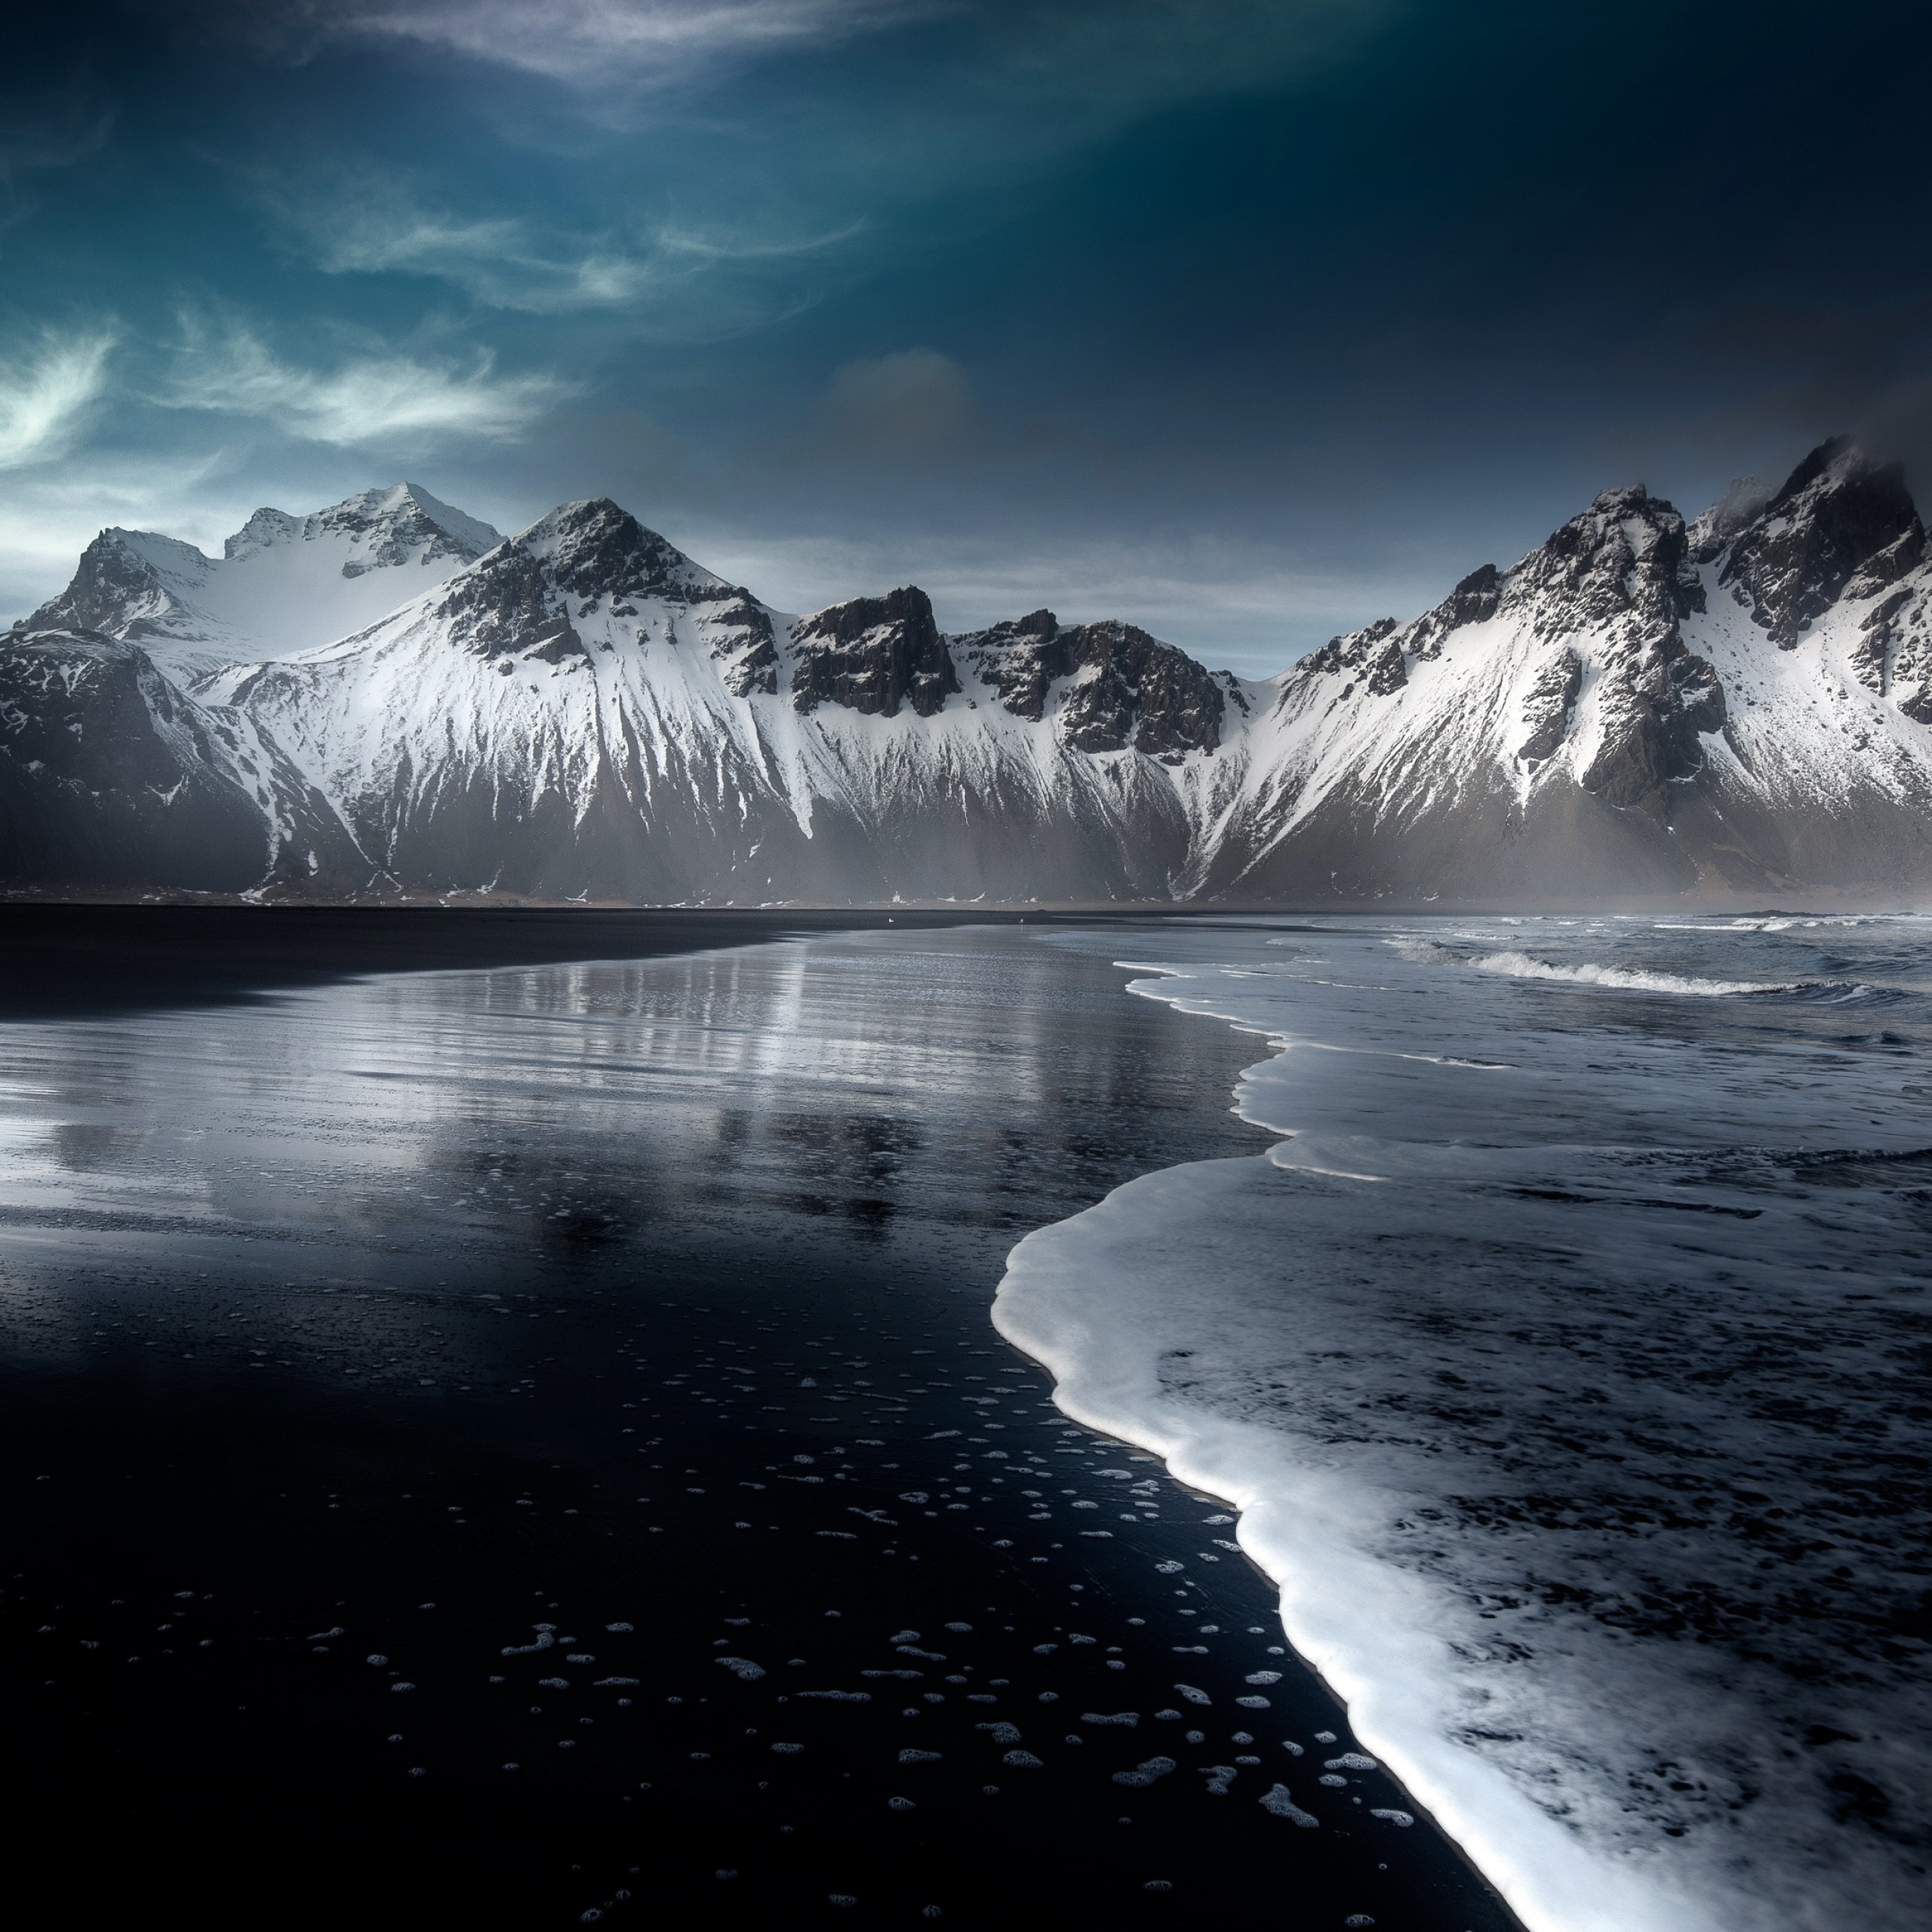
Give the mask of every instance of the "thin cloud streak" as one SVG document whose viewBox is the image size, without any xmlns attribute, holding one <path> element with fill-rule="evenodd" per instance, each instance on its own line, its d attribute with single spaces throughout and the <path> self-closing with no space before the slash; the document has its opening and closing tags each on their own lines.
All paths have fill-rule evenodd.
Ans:
<svg viewBox="0 0 1932 1932">
<path fill-rule="evenodd" d="M 928 144 L 963 144 L 987 165 L 998 150 L 980 139 L 989 117 L 1005 122 L 1008 140 L 1022 149 L 1078 146 L 1150 108 L 1222 92 L 1245 92 L 1322 70 L 1374 39 L 1411 9 L 1414 0 L 1036 0 L 1017 8 L 991 0 L 312 0 L 293 18 L 246 20 L 245 37 L 414 43 L 561 84 L 578 95 L 594 118 L 629 125 L 655 115 L 669 88 L 781 57 L 867 42 L 893 60 L 906 51 L 894 42 L 936 31 L 948 37 L 943 49 L 914 42 L 914 70 L 934 84 L 924 123 Z"/>
<path fill-rule="evenodd" d="M 106 391 L 109 358 L 115 338 L 108 330 L 98 330 L 65 340 L 51 335 L 43 337 L 37 350 L 0 365 L 0 469 L 14 469 L 54 459 L 64 454 L 88 412 Z"/>
<path fill-rule="evenodd" d="M 448 437 L 508 441 L 518 438 L 551 408 L 576 392 L 573 386 L 543 373 L 499 377 L 490 351 L 478 350 L 468 365 L 428 362 L 389 352 L 355 357 L 326 372 L 307 369 L 280 359 L 251 331 L 238 328 L 212 341 L 197 325 L 189 324 L 188 343 L 171 381 L 154 399 L 170 408 L 254 417 L 297 438 L 340 447 L 419 446 Z"/>
<path fill-rule="evenodd" d="M 608 85 L 620 71 L 625 84 L 675 78 L 692 66 L 727 55 L 768 52 L 912 24 L 959 10 L 946 0 L 389 0 L 389 4 L 346 8 L 329 23 L 337 34 L 420 42 L 568 82 L 594 86 Z"/>
<path fill-rule="evenodd" d="M 610 231 L 580 232 L 519 213 L 459 213 L 395 181 L 338 170 L 328 192 L 257 184 L 260 200 L 322 272 L 335 275 L 405 274 L 445 281 L 482 306 L 540 315 L 614 309 L 647 311 L 686 299 L 705 277 L 728 282 L 736 269 L 822 254 L 859 235 L 867 225 L 860 219 L 812 233 L 772 235 L 669 224 L 626 235 Z M 742 326 L 741 304 L 725 300 L 733 327 Z"/>
</svg>

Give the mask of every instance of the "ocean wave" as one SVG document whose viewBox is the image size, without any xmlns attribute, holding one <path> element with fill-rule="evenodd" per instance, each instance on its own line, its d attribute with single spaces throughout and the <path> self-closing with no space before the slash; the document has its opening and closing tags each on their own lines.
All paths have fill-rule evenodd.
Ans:
<svg viewBox="0 0 1932 1932">
<path fill-rule="evenodd" d="M 1827 928 L 1858 928 L 1876 924 L 1893 922 L 1897 915 L 1768 915 L 1740 917 L 1723 921 L 1657 921 L 1656 930 L 1700 932 L 1727 935 L 1751 932 L 1778 933 L 1795 930 L 1813 930 Z"/>
<path fill-rule="evenodd" d="M 1078 1420 L 1163 1456 L 1177 1478 L 1240 1511 L 1241 1547 L 1278 1580 L 1289 1641 L 1347 1700 L 1361 1745 L 1390 1766 L 1536 1932 L 1803 1932 L 1850 1915 L 1872 1932 L 1901 1932 L 1923 1920 L 1924 1693 L 1909 1660 L 1863 1647 L 1890 1601 L 1918 1614 L 1909 1578 L 1881 1601 L 1899 1549 L 1923 1549 L 1922 1498 L 1906 1482 L 1844 1514 L 1841 1472 L 1898 1401 L 1869 1363 L 1905 1344 L 1925 1115 L 1910 1063 L 1820 1044 L 1927 1044 L 1932 950 L 1891 932 L 1768 933 L 1758 924 L 1662 946 L 1651 931 L 1502 930 L 1500 920 L 1397 932 L 1368 920 L 1324 943 L 1325 973 L 1231 977 L 1260 947 L 1214 934 L 1135 992 L 1270 1037 L 1275 1057 L 1243 1071 L 1236 1111 L 1284 1139 L 1256 1159 L 1197 1161 L 1143 1177 L 1014 1249 L 994 1310 L 999 1331 L 1053 1371 L 1057 1404 Z M 1478 972 L 1637 994 L 1607 1029 L 1497 998 Z M 1846 1816 L 1846 1789 L 1900 1822 L 1881 1834 Z M 1779 1515 L 1730 1506 L 1739 1488 L 1776 1497 Z M 1857 1651 L 1857 1681 L 1832 1670 Z"/>
<path fill-rule="evenodd" d="M 1890 1006 L 1912 999 L 1915 996 L 1909 989 L 1883 986 L 1866 982 L 1827 980 L 1803 983 L 1794 989 L 1797 997 L 1812 1004 L 1835 1005 L 1857 1002 Z"/>
<path fill-rule="evenodd" d="M 1769 983 L 1722 980 L 1586 962 L 1568 965 L 1552 963 L 1521 952 L 1507 951 L 1484 955 L 1469 962 L 1478 970 L 1509 977 L 1699 997 L 1789 993 L 1801 990 L 1798 982 Z"/>
</svg>

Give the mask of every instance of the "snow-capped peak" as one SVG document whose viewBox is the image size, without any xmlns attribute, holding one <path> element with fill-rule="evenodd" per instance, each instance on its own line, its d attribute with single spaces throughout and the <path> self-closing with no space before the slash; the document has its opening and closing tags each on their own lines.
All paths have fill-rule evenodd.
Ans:
<svg viewBox="0 0 1932 1932">
<path fill-rule="evenodd" d="M 356 553 L 346 561 L 345 575 L 384 565 L 448 555 L 469 561 L 503 540 L 495 528 L 438 500 L 420 485 L 406 482 L 359 493 L 328 508 L 299 518 L 273 508 L 259 509 L 224 545 L 224 561 L 237 562 L 281 545 L 337 539 Z"/>
<path fill-rule="evenodd" d="M 67 630 L 17 632 L 2 654 L 0 760 L 59 819 L 69 777 L 45 749 L 79 731 L 112 752 L 109 714 L 146 678 L 162 736 L 173 715 L 205 718 L 291 773 L 260 808 L 328 873 L 322 826 L 396 888 L 642 900 L 882 897 L 1573 900 L 1619 893 L 1923 889 L 1932 870 L 1932 560 L 1899 472 L 1837 441 L 1812 452 L 1777 489 L 1739 485 L 1694 526 L 1638 484 L 1605 491 L 1507 571 L 1484 565 L 1419 618 L 1386 618 L 1336 640 L 1265 685 L 1218 675 L 1128 623 L 1063 623 L 1048 609 L 964 636 L 943 634 L 926 595 L 910 586 L 792 618 L 698 565 L 608 498 L 565 503 L 505 541 L 405 485 L 303 518 L 260 512 L 219 558 L 143 533 L 107 532 L 88 550 L 65 602 Z M 277 644 L 180 691 L 161 663 L 243 635 Z M 85 716 L 60 695 L 84 675 L 97 695 Z"/>
<path fill-rule="evenodd" d="M 1783 649 L 1788 649 L 1844 594 L 1867 595 L 1899 580 L 1918 565 L 1924 552 L 1924 531 L 1904 481 L 1902 464 L 1875 463 L 1848 438 L 1835 437 L 1810 453 L 1759 513 L 1738 531 L 1722 551 L 1718 580 Z"/>
<path fill-rule="evenodd" d="M 550 582 L 579 598 L 703 597 L 734 589 L 713 573 L 704 569 L 608 497 L 561 504 L 510 540 L 505 547 L 543 563 Z"/>
<path fill-rule="evenodd" d="M 258 509 L 213 558 L 190 544 L 152 533 L 110 528 L 90 545 L 68 589 L 34 613 L 28 627 L 74 626 L 140 644 L 165 671 L 193 680 L 232 663 L 285 659 L 362 628 L 441 582 L 502 540 L 497 531 L 409 483 L 360 493 L 324 509 L 298 517 L 272 507 Z"/>
</svg>

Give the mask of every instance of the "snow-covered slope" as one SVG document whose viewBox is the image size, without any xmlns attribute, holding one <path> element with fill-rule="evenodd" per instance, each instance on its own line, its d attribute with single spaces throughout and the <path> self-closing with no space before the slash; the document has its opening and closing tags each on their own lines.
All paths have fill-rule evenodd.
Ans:
<svg viewBox="0 0 1932 1932">
<path fill-rule="evenodd" d="M 45 628 L 0 636 L 0 877 L 128 886 L 155 885 L 232 893 L 274 885 L 323 894 L 355 890 L 368 869 L 333 811 L 256 721 L 230 708 L 198 703 L 162 674 L 139 647 L 85 632 Z"/>
<path fill-rule="evenodd" d="M 27 628 L 76 627 L 139 643 L 165 672 L 192 679 L 227 663 L 287 657 L 325 644 L 371 623 L 465 565 L 502 540 L 498 531 L 407 483 L 364 492 L 328 509 L 298 518 L 272 508 L 257 510 L 214 559 L 180 540 L 151 533 L 107 529 L 86 550 L 70 586 L 26 620 Z"/>
<path fill-rule="evenodd" d="M 792 619 L 692 563 L 614 505 L 601 500 L 561 508 L 433 592 L 353 638 L 291 661 L 222 674 L 209 689 L 272 729 L 330 799 L 383 876 L 422 888 L 642 900 L 1165 897 L 1189 855 L 1190 829 L 1169 767 L 1128 744 L 1149 706 L 1125 686 L 1084 749 L 1068 721 L 1112 658 L 1103 642 L 1026 716 L 1007 708 L 996 682 L 1010 648 L 994 635 L 956 647 L 938 632 L 924 594 L 910 589 Z M 1220 689 L 1180 654 L 1141 640 L 1210 689 Z"/>
<path fill-rule="evenodd" d="M 962 637 L 940 633 L 924 593 L 910 587 L 793 617 L 703 569 L 607 500 L 566 505 L 505 542 L 407 485 L 298 521 L 262 512 L 216 563 L 165 539 L 104 534 L 67 592 L 15 636 L 86 628 L 96 655 L 118 648 L 266 736 L 358 858 L 363 889 L 664 901 L 1580 900 L 1699 892 L 1918 896 L 1932 891 L 1932 561 L 1901 475 L 1835 442 L 1816 451 L 1777 491 L 1741 485 L 1693 525 L 1640 487 L 1609 491 L 1507 572 L 1485 565 L 1424 616 L 1343 636 L 1266 683 L 1213 672 L 1126 623 L 1065 626 L 1045 610 Z M 359 598 L 371 614 L 351 624 L 325 616 Z M 17 859 L 14 877 L 52 876 Z"/>
<path fill-rule="evenodd" d="M 1814 452 L 1778 492 L 1737 492 L 1694 527 L 1641 488 L 1609 491 L 1506 574 L 1485 566 L 1439 605 L 1407 625 L 1387 620 L 1327 645 L 1275 682 L 1241 748 L 1245 766 L 1223 818 L 1207 835 L 1204 891 L 1231 897 L 1573 899 L 1694 891 L 1915 892 L 1932 885 L 1931 568 L 1921 561 L 1924 534 L 1900 475 L 1835 443 Z"/>
</svg>

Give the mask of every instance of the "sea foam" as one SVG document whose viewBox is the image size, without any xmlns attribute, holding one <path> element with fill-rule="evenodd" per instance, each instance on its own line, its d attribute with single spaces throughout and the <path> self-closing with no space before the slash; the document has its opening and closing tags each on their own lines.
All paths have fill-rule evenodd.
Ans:
<svg viewBox="0 0 1932 1932">
<path fill-rule="evenodd" d="M 1790 984 L 1706 978 L 1589 961 L 1565 964 L 1551 962 L 1514 950 L 1485 955 L 1472 962 L 1478 971 L 1516 977 L 1586 984 L 1611 988 L 1700 997 L 1774 993 L 1795 989 Z"/>
<path fill-rule="evenodd" d="M 1518 931 L 1552 967 L 1609 966 L 1623 982 L 1583 978 L 1555 1016 L 1535 982 L 1487 970 L 1494 931 L 1417 934 L 1366 921 L 1324 931 L 1321 959 L 1284 960 L 1259 931 L 1174 936 L 1158 976 L 1132 989 L 1264 1035 L 1275 1052 L 1242 1078 L 1237 1110 L 1286 1138 L 1257 1158 L 1195 1163 L 1145 1177 L 1015 1249 L 994 1311 L 1001 1332 L 1051 1368 L 1069 1415 L 1161 1453 L 1177 1475 L 1239 1506 L 1241 1546 L 1279 1582 L 1288 1637 L 1349 1701 L 1357 1734 L 1475 1859 L 1534 1932 L 1798 1932 L 1846 1921 L 1900 1930 L 1921 1921 L 1932 1710 L 1918 1657 L 1916 1574 L 1932 1543 L 1907 1411 L 1926 1395 L 1911 1347 L 1928 1281 L 1919 1206 L 1931 1168 L 1918 1050 L 1932 1032 L 1932 955 L 1919 933 L 1881 923 L 1828 934 L 1838 951 L 1918 963 L 1889 983 L 1886 1045 L 1848 1046 L 1828 1011 L 1782 991 L 1827 978 L 1805 928 L 1682 931 L 1588 921 Z M 1617 996 L 1647 977 L 1768 990 L 1761 999 L 1639 1007 Z"/>
</svg>

